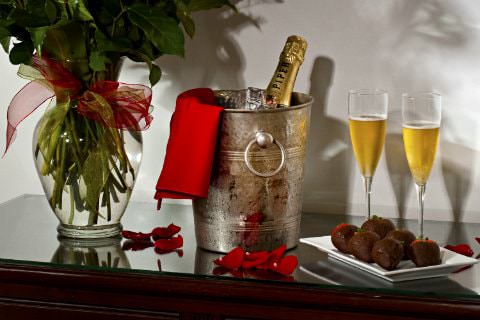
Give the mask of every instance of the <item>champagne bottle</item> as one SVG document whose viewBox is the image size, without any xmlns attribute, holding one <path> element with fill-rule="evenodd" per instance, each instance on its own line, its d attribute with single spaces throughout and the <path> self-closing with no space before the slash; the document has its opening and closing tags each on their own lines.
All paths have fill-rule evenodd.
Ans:
<svg viewBox="0 0 480 320">
<path fill-rule="evenodd" d="M 306 40 L 299 36 L 293 35 L 288 37 L 283 50 L 280 55 L 278 64 L 274 74 L 265 92 L 266 103 L 269 108 L 286 107 L 290 106 L 291 96 L 299 68 L 303 62 L 307 44 Z"/>
</svg>

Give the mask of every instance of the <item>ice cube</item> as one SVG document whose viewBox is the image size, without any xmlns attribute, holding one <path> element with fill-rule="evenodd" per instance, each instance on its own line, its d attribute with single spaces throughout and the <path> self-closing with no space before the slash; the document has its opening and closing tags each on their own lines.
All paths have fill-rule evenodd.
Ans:
<svg viewBox="0 0 480 320">
<path fill-rule="evenodd" d="M 264 109 L 265 107 L 265 103 L 264 90 L 252 87 L 249 87 L 246 91 L 246 109 L 253 110 Z"/>
<path fill-rule="evenodd" d="M 264 90 L 259 88 L 249 87 L 250 88 L 239 90 L 220 90 L 216 91 L 217 103 L 227 109 L 235 109 L 258 110 L 274 108 L 277 106 L 270 105 L 266 103 L 264 94 Z"/>
<path fill-rule="evenodd" d="M 247 90 L 220 90 L 216 92 L 217 103 L 222 106 L 223 106 L 227 109 L 245 109 Z"/>
</svg>

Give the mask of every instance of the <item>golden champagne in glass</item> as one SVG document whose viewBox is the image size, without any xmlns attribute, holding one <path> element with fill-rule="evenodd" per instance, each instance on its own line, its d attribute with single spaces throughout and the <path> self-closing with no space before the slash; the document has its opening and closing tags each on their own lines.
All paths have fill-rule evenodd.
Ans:
<svg viewBox="0 0 480 320">
<path fill-rule="evenodd" d="M 354 152 L 356 158 L 362 175 L 366 177 L 373 177 L 376 168 L 381 155 L 385 140 L 386 124 L 386 119 L 379 116 L 368 116 L 366 117 L 350 118 L 349 121 L 350 134 Z"/>
<path fill-rule="evenodd" d="M 386 91 L 375 89 L 363 89 L 359 90 L 349 90 L 349 124 L 351 140 L 355 156 L 364 182 L 367 210 L 367 219 L 369 219 L 371 214 L 371 186 L 374 174 L 383 149 L 385 139 L 388 104 L 388 95 Z"/>
<path fill-rule="evenodd" d="M 403 124 L 403 131 L 404 145 L 408 163 L 413 177 L 417 185 L 422 185 L 426 184 L 428 178 L 433 165 L 437 149 L 439 138 L 439 128 L 436 124 L 420 123 Z"/>
<path fill-rule="evenodd" d="M 423 239 L 424 233 L 424 203 L 426 184 L 434 162 L 439 141 L 439 133 L 441 118 L 441 95 L 429 92 L 420 92 L 412 94 L 404 94 L 402 97 L 402 129 L 405 151 L 409 167 L 417 188 L 419 207 L 419 237 Z"/>
</svg>

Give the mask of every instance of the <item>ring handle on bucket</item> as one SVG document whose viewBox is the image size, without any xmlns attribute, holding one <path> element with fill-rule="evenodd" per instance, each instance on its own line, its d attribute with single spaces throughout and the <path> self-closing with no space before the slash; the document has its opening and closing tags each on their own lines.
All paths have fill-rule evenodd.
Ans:
<svg viewBox="0 0 480 320">
<path fill-rule="evenodd" d="M 247 146 L 244 152 L 244 160 L 247 167 L 252 173 L 258 176 L 266 178 L 271 177 L 275 175 L 282 170 L 285 165 L 285 160 L 286 156 L 284 147 L 269 133 L 262 131 L 256 132 L 255 138 L 250 141 Z M 279 166 L 275 170 L 270 172 L 262 173 L 253 168 L 251 164 L 248 156 L 250 150 L 255 142 L 260 148 L 264 148 L 268 147 L 272 143 L 276 144 L 280 150 L 281 154 L 281 162 Z"/>
</svg>

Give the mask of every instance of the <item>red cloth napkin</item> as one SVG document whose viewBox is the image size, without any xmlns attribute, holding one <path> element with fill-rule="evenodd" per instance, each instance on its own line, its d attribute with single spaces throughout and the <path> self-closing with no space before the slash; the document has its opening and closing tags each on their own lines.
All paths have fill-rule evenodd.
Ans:
<svg viewBox="0 0 480 320">
<path fill-rule="evenodd" d="M 155 197 L 158 201 L 157 209 L 160 209 L 162 198 L 185 199 L 207 198 L 214 157 L 220 118 L 223 107 L 215 106 L 215 99 L 213 91 L 207 88 L 199 88 L 184 92 L 177 97 L 176 108 L 172 116 L 170 127 L 170 135 L 167 146 L 163 167 L 157 183 Z"/>
</svg>

